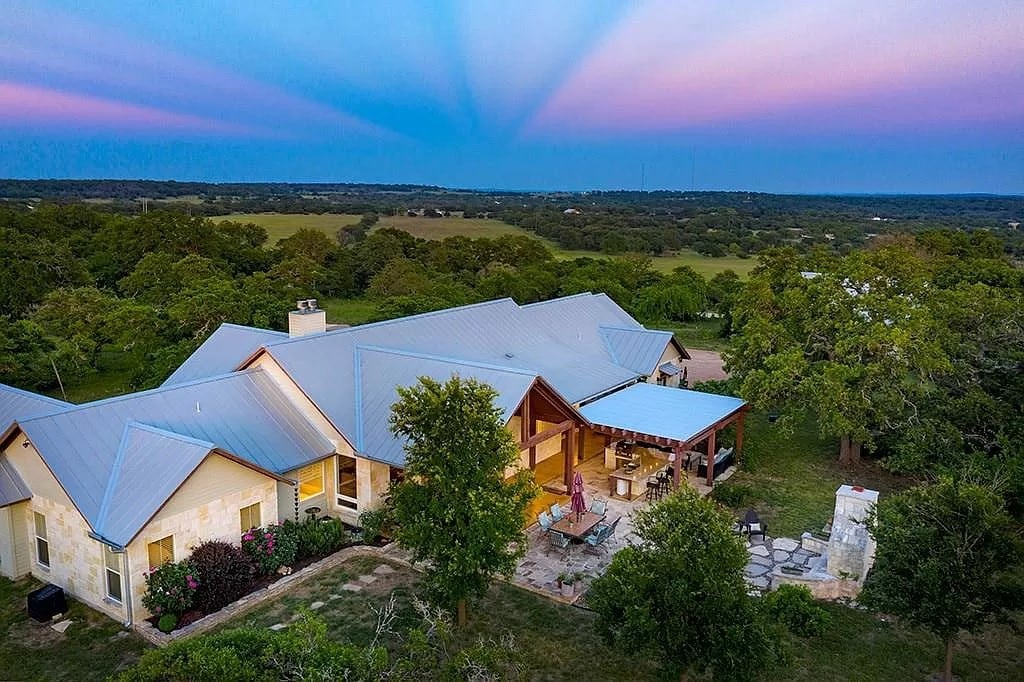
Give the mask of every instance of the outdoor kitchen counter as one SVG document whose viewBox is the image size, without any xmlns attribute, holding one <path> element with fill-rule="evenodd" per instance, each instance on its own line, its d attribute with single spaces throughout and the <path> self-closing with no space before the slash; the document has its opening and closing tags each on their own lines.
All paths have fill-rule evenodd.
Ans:
<svg viewBox="0 0 1024 682">
<path fill-rule="evenodd" d="M 639 467 L 630 472 L 624 467 L 615 470 L 609 474 L 609 480 L 610 496 L 617 496 L 632 500 L 634 495 L 634 484 L 639 484 L 643 487 L 647 478 L 666 468 L 666 461 L 651 455 L 643 454 L 640 458 L 641 462 Z"/>
</svg>

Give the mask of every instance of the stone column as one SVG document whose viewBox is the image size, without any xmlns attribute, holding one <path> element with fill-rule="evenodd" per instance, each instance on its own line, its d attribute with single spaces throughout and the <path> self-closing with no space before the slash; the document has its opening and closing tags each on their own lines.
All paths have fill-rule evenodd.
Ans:
<svg viewBox="0 0 1024 682">
<path fill-rule="evenodd" d="M 827 568 L 828 573 L 837 577 L 850 577 L 862 582 L 873 563 L 875 552 L 875 542 L 868 532 L 866 523 L 868 515 L 878 500 L 878 492 L 858 486 L 843 485 L 837 490 L 831 536 L 829 542 Z"/>
</svg>

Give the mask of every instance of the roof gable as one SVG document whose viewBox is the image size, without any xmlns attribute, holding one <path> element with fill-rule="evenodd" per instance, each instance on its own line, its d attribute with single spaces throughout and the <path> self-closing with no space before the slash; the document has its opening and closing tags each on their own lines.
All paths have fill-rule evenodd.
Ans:
<svg viewBox="0 0 1024 682">
<path fill-rule="evenodd" d="M 140 531 L 156 512 L 210 453 L 214 448 L 213 444 L 135 422 L 129 422 L 126 426 L 110 473 L 109 482 L 96 517 L 91 524 L 98 535 L 119 546 L 125 546 Z"/>
<path fill-rule="evenodd" d="M 289 338 L 287 333 L 224 323 L 207 338 L 164 382 L 163 386 L 175 385 L 232 371 L 246 358 L 263 345 Z"/>
<path fill-rule="evenodd" d="M 10 464 L 4 456 L 0 455 L 0 508 L 23 501 L 31 498 L 31 492 L 28 488 L 15 469 Z"/>
<path fill-rule="evenodd" d="M 116 468 L 135 460 L 126 459 L 136 450 L 134 443 L 150 440 L 151 436 L 125 430 L 129 424 L 138 423 L 172 435 L 177 446 L 184 454 L 193 452 L 186 439 L 221 448 L 263 469 L 278 473 L 289 471 L 330 454 L 335 449 L 290 402 L 262 370 L 250 370 L 86 404 L 51 415 L 20 421 L 19 425 L 81 513 L 92 525 L 99 519 L 109 482 Z M 162 452 L 173 452 L 166 441 L 161 441 Z"/>
<path fill-rule="evenodd" d="M 608 348 L 617 363 L 639 374 L 650 375 L 658 364 L 673 336 L 671 332 L 624 327 L 600 326 L 600 333 Z"/>
</svg>

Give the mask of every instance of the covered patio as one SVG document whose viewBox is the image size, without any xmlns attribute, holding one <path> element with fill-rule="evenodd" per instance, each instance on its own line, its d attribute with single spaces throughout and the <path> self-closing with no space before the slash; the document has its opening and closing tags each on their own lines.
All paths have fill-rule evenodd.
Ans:
<svg viewBox="0 0 1024 682">
<path fill-rule="evenodd" d="M 698 472 L 709 488 L 742 451 L 744 419 L 748 404 L 739 398 L 642 383 L 638 383 L 582 406 L 579 410 L 590 423 L 593 431 L 606 437 L 608 444 L 605 456 L 605 465 L 610 471 L 610 493 L 622 496 L 623 486 L 620 482 L 628 482 L 626 497 L 636 497 L 635 485 L 646 488 L 648 477 L 662 470 L 670 475 L 672 488 L 678 488 L 685 472 Z M 735 424 L 734 442 L 728 447 L 719 449 L 718 433 Z M 619 443 L 628 443 L 629 447 L 615 446 Z M 643 449 L 638 457 L 637 448 Z"/>
</svg>

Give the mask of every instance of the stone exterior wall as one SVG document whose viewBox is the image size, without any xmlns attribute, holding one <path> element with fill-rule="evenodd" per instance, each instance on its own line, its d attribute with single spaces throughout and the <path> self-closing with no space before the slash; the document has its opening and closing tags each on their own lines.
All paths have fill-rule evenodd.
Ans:
<svg viewBox="0 0 1024 682">
<path fill-rule="evenodd" d="M 129 577 L 133 620 L 137 622 L 150 616 L 140 600 L 146 589 L 144 573 L 149 570 L 148 545 L 167 536 L 173 536 L 175 562 L 186 558 L 197 545 L 206 540 L 221 540 L 235 544 L 239 543 L 241 534 L 239 512 L 241 508 L 260 502 L 264 523 L 274 520 L 272 510 L 277 509 L 277 481 L 264 477 L 258 484 L 234 491 L 175 514 L 157 517 L 145 527 L 128 546 L 126 553 L 127 567 L 125 574 Z M 97 552 L 97 561 L 102 561 L 102 555 Z"/>
<path fill-rule="evenodd" d="M 660 373 L 657 368 L 667 362 L 671 362 L 680 368 L 680 372 L 673 376 L 666 377 L 665 385 L 671 387 L 678 387 L 681 379 L 683 364 L 682 356 L 673 344 L 669 341 L 657 365 L 652 371 L 651 375 L 647 377 L 647 383 L 656 384 Z"/>
</svg>

